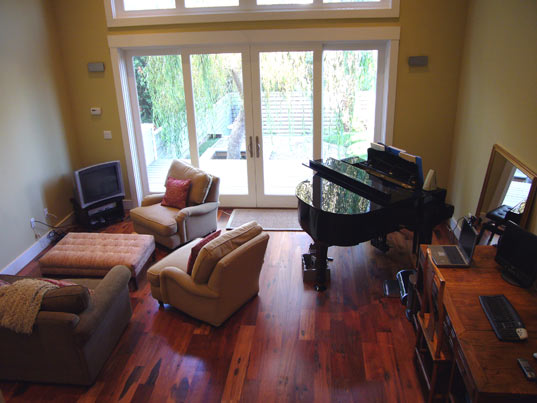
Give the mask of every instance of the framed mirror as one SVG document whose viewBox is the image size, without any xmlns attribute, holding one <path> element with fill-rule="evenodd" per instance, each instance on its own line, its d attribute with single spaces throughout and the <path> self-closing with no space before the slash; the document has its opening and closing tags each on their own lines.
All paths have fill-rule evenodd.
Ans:
<svg viewBox="0 0 537 403">
<path fill-rule="evenodd" d="M 504 209 L 512 212 L 509 217 L 514 217 L 513 222 L 518 220 L 518 224 L 522 227 L 526 226 L 531 209 L 537 186 L 537 175 L 523 163 L 498 144 L 494 144 L 491 154 L 476 213 L 477 217 L 484 218 L 486 214 L 496 209 L 501 206 L 505 206 Z"/>
</svg>

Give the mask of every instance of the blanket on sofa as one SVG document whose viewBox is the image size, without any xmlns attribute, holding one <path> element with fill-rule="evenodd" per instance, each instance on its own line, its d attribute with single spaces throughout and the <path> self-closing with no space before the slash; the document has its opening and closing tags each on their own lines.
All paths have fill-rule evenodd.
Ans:
<svg viewBox="0 0 537 403">
<path fill-rule="evenodd" d="M 58 288 L 58 286 L 45 281 L 34 279 L 24 279 L 15 282 L 8 286 L 0 287 L 0 326 L 7 328 L 17 333 L 32 334 L 32 329 L 38 313 L 40 309 L 42 300 L 46 292 L 52 289 Z"/>
</svg>

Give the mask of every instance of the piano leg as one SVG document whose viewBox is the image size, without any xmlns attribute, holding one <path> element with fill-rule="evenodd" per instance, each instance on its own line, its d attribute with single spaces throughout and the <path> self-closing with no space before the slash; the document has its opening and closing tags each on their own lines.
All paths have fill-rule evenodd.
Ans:
<svg viewBox="0 0 537 403">
<path fill-rule="evenodd" d="M 327 261 L 327 257 L 328 245 L 321 242 L 316 241 L 314 244 L 315 256 L 315 262 L 314 266 L 316 271 L 316 282 L 314 286 L 314 289 L 319 292 L 326 290 L 326 277 Z"/>
<path fill-rule="evenodd" d="M 312 255 L 316 255 L 315 245 L 313 242 L 309 247 L 309 253 Z M 330 262 L 334 260 L 334 258 L 332 257 L 327 256 L 327 261 Z"/>
</svg>

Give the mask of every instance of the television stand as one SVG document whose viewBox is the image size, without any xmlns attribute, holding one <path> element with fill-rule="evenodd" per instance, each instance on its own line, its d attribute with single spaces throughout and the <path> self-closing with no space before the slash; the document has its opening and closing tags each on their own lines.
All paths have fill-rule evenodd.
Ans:
<svg viewBox="0 0 537 403">
<path fill-rule="evenodd" d="M 93 204 L 83 209 L 75 199 L 71 198 L 71 201 L 74 207 L 76 222 L 86 229 L 93 230 L 107 226 L 118 221 L 122 221 L 124 217 L 123 196 L 107 199 Z"/>
</svg>

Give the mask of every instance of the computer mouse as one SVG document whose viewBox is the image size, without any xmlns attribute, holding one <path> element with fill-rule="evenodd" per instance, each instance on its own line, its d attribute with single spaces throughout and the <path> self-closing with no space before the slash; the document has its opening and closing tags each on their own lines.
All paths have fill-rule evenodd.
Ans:
<svg viewBox="0 0 537 403">
<path fill-rule="evenodd" d="M 516 332 L 520 340 L 524 340 L 528 338 L 528 334 L 526 329 L 524 328 L 518 328 L 517 327 Z"/>
</svg>

